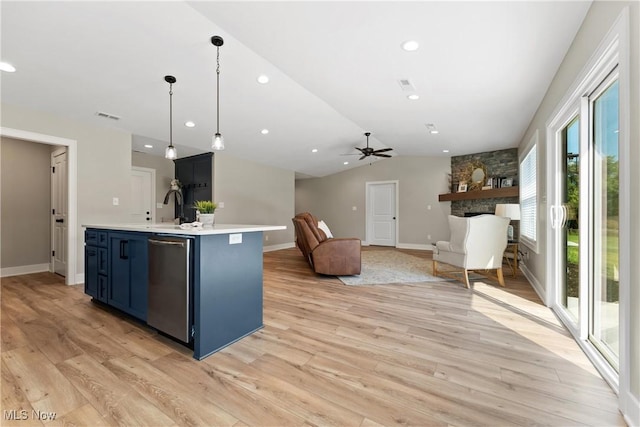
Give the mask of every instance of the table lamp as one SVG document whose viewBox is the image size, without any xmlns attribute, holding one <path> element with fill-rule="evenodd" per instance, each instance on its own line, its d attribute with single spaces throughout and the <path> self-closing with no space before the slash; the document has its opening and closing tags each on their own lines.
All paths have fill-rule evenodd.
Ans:
<svg viewBox="0 0 640 427">
<path fill-rule="evenodd" d="M 520 204 L 496 204 L 495 215 L 497 216 L 506 217 L 513 221 L 516 220 L 520 220 Z M 514 233 L 513 226 L 509 224 L 507 231 L 507 236 L 509 241 L 514 240 Z"/>
</svg>

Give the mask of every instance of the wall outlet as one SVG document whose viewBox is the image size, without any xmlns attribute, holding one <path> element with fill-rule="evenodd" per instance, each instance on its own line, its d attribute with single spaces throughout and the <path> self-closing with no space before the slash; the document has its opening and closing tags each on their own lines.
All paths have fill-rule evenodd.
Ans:
<svg viewBox="0 0 640 427">
<path fill-rule="evenodd" d="M 268 241 L 269 239 L 269 235 L 265 234 L 265 241 Z"/>
<path fill-rule="evenodd" d="M 240 233 L 236 233 L 234 234 L 229 234 L 229 244 L 241 244 L 242 242 L 242 234 Z"/>
<path fill-rule="evenodd" d="M 224 202 L 218 202 L 218 208 L 224 208 Z"/>
<path fill-rule="evenodd" d="M 355 206 L 353 206 L 352 209 L 352 211 L 357 211 L 357 207 Z"/>
<path fill-rule="evenodd" d="M 427 236 L 427 240 L 431 240 L 431 236 L 429 233 Z"/>
<path fill-rule="evenodd" d="M 156 206 L 157 209 L 159 209 L 163 208 L 163 203 L 157 203 Z"/>
<path fill-rule="evenodd" d="M 119 204 L 119 198 L 117 197 L 113 197 L 112 202 L 113 206 L 118 206 Z"/>
<path fill-rule="evenodd" d="M 427 205 L 427 210 L 431 210 L 432 206 L 431 208 L 431 205 Z"/>
</svg>

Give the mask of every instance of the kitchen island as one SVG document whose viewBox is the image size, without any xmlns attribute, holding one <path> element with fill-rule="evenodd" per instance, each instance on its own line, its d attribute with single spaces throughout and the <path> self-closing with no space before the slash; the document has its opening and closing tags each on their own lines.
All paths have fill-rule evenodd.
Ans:
<svg viewBox="0 0 640 427">
<path fill-rule="evenodd" d="M 188 327 L 188 335 L 178 339 L 194 349 L 194 358 L 200 360 L 263 327 L 263 242 L 263 231 L 284 230 L 286 226 L 216 224 L 211 228 L 184 228 L 171 224 L 85 224 L 85 292 L 96 301 L 110 305 L 151 325 L 149 305 L 157 302 L 158 295 L 163 294 L 166 300 L 163 304 L 178 304 L 178 298 L 174 300 L 169 293 L 156 292 L 152 280 L 150 289 L 150 274 L 163 280 L 162 276 L 172 275 L 174 269 L 182 269 L 179 262 L 170 258 L 159 261 L 150 249 L 156 241 L 185 242 L 189 248 L 186 260 L 186 320 Z M 157 274 L 158 268 L 163 268 L 167 274 Z"/>
</svg>

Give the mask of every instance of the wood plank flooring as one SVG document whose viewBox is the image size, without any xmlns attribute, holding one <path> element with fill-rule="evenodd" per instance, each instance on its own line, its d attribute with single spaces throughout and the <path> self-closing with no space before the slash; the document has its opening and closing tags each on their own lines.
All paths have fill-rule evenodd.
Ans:
<svg viewBox="0 0 640 427">
<path fill-rule="evenodd" d="M 111 426 L 286 426 L 367 426 L 394 425 L 445 426 L 577 425 L 624 426 L 615 396 L 556 318 L 541 302 L 523 277 L 506 277 L 506 289 L 487 279 L 473 282 L 471 291 L 458 281 L 346 287 L 337 278 L 314 275 L 295 248 L 264 254 L 264 329 L 199 362 L 193 359 L 190 351 L 124 315 L 93 303 L 80 286 L 67 287 L 59 276 L 47 273 L 2 278 L 1 297 L 2 426 L 62 425 Z M 430 262 L 430 252 L 404 251 Z"/>
</svg>

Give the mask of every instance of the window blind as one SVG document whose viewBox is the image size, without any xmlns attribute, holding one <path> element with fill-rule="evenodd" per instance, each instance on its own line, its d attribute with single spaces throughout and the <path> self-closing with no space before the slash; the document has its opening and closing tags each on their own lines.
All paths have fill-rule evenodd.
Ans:
<svg viewBox="0 0 640 427">
<path fill-rule="evenodd" d="M 534 144 L 523 160 L 520 165 L 520 199 L 521 213 L 520 232 L 521 236 L 533 242 L 537 240 L 537 144 Z"/>
</svg>

